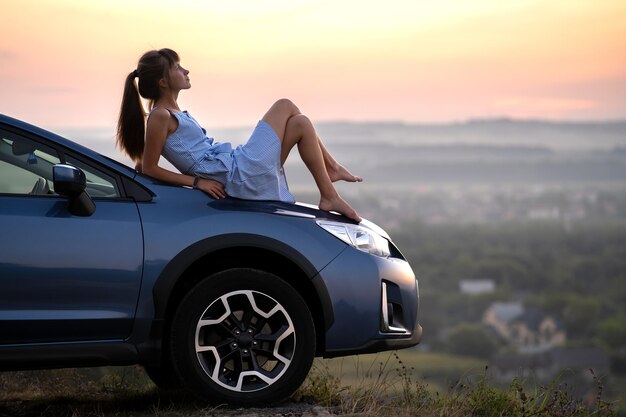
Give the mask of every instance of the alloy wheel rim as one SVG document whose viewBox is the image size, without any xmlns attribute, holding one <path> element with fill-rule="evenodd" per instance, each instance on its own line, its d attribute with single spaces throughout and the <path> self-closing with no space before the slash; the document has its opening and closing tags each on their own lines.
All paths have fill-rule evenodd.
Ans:
<svg viewBox="0 0 626 417">
<path fill-rule="evenodd" d="M 267 294 L 251 290 L 240 290 L 227 293 L 212 302 L 204 311 L 197 322 L 195 336 L 195 349 L 198 360 L 207 376 L 214 382 L 225 389 L 237 392 L 248 392 L 262 390 L 277 382 L 288 368 L 294 358 L 296 342 L 296 333 L 290 316 L 283 306 Z"/>
</svg>

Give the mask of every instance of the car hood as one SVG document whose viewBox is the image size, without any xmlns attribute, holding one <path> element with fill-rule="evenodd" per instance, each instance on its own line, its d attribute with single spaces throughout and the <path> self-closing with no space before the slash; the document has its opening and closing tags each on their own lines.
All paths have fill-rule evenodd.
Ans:
<svg viewBox="0 0 626 417">
<path fill-rule="evenodd" d="M 259 212 L 277 215 L 281 215 L 314 219 L 322 219 L 345 223 L 356 224 L 355 221 L 345 216 L 321 210 L 316 206 L 304 203 L 297 203 L 293 204 L 277 201 L 259 201 L 238 199 L 229 197 L 229 198 L 214 200 L 207 204 L 215 210 L 242 211 L 248 211 Z M 388 234 L 381 228 L 373 222 L 363 219 L 359 224 L 372 230 L 380 235 L 389 239 Z"/>
</svg>

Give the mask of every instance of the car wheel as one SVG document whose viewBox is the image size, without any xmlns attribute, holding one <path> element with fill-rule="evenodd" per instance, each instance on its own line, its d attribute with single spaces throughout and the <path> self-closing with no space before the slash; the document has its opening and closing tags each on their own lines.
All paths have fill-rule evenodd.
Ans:
<svg viewBox="0 0 626 417">
<path fill-rule="evenodd" d="M 295 289 L 275 275 L 252 269 L 229 269 L 208 277 L 191 289 L 179 304 L 172 323 L 171 346 L 175 369 L 184 385 L 202 400 L 244 405 L 273 403 L 289 396 L 300 386 L 310 369 L 315 354 L 316 340 L 312 316 L 305 302 Z"/>
</svg>

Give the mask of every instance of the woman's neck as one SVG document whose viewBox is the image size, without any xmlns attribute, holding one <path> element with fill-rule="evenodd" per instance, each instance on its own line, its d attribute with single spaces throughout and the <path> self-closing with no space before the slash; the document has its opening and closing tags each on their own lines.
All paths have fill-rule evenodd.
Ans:
<svg viewBox="0 0 626 417">
<path fill-rule="evenodd" d="M 177 102 L 174 100 L 164 99 L 160 99 L 156 101 L 155 101 L 153 105 L 153 108 L 160 107 L 176 111 L 181 111 L 179 107 Z"/>
<path fill-rule="evenodd" d="M 171 110 L 180 111 L 177 101 L 178 91 L 175 92 L 168 89 L 166 91 L 162 91 L 161 97 L 154 102 L 154 107 L 163 107 Z"/>
</svg>

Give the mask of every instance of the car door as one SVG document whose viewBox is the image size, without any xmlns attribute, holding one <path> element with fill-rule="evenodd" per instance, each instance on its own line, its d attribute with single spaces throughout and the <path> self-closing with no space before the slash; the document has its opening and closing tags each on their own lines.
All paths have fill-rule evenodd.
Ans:
<svg viewBox="0 0 626 417">
<path fill-rule="evenodd" d="M 67 342 L 94 340 L 120 340 L 130 336 L 142 276 L 143 246 L 141 226 L 135 201 L 123 198 L 118 177 L 106 169 L 80 159 L 80 155 L 60 151 L 53 143 L 19 132 L 0 127 L 0 345 L 32 343 Z M 87 176 L 87 191 L 94 201 L 97 209 L 89 216 L 74 216 L 68 210 L 68 200 L 53 192 L 52 166 L 60 162 L 77 165 Z"/>
</svg>

